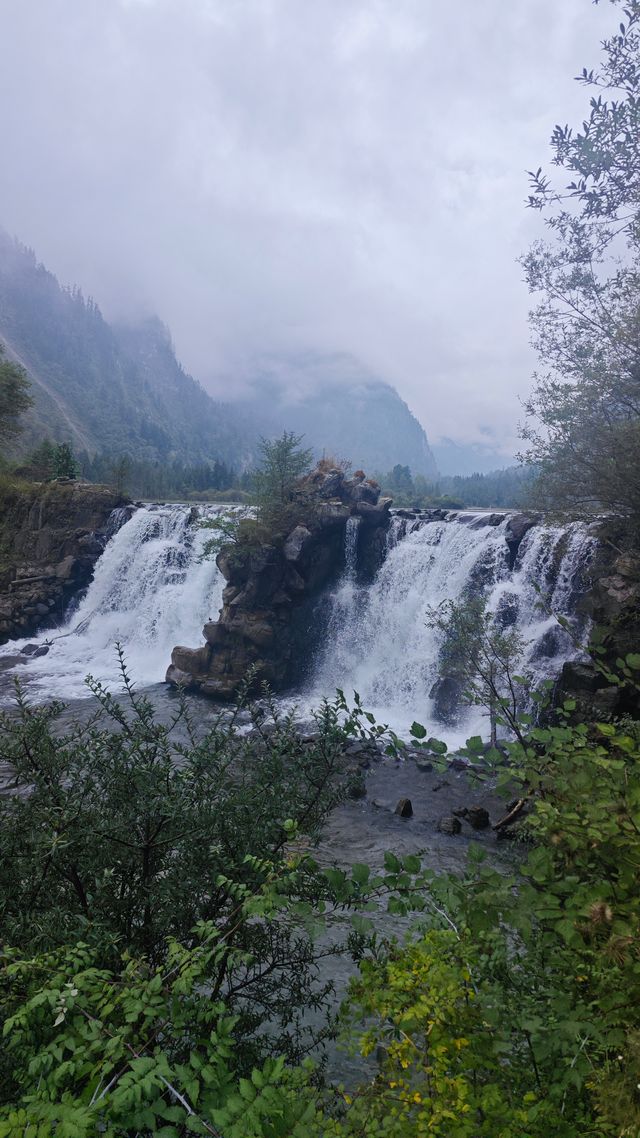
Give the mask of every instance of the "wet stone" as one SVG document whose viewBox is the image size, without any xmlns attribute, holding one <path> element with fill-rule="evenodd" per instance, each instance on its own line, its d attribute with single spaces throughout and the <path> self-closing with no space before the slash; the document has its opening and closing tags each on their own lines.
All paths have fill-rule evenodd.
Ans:
<svg viewBox="0 0 640 1138">
<path fill-rule="evenodd" d="M 472 827 L 477 830 L 489 828 L 490 823 L 490 817 L 488 812 L 485 808 L 478 806 L 471 806 L 466 813 L 466 819 Z"/>
<path fill-rule="evenodd" d="M 413 807 L 410 798 L 400 798 L 395 808 L 395 814 L 402 818 L 409 818 L 413 816 Z"/>
<path fill-rule="evenodd" d="M 437 828 L 439 832 L 452 836 L 459 834 L 463 828 L 459 818 L 452 814 L 450 815 L 446 815 L 440 818 Z"/>
</svg>

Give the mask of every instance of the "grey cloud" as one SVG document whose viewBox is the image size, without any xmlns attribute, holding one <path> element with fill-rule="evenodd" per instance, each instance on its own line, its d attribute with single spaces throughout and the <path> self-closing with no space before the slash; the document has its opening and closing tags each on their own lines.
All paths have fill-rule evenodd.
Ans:
<svg viewBox="0 0 640 1138">
<path fill-rule="evenodd" d="M 0 84 L 0 130 L 3 172 L 0 181 L 0 223 L 37 249 L 38 254 L 65 282 L 79 281 L 116 318 L 156 311 L 170 324 L 181 360 L 214 392 L 218 374 L 236 374 L 238 396 L 254 356 L 307 349 L 351 353 L 396 386 L 433 437 L 486 442 L 488 430 L 506 454 L 514 449 L 519 394 L 527 391 L 532 364 L 526 319 L 528 299 L 515 258 L 541 230 L 541 220 L 525 211 L 526 168 L 544 162 L 553 123 L 582 117 L 587 97 L 571 79 L 584 64 L 597 61 L 599 39 L 615 24 L 615 12 L 584 0 L 461 0 L 457 6 L 419 0 L 52 0 L 0 0 L 4 45 Z"/>
</svg>

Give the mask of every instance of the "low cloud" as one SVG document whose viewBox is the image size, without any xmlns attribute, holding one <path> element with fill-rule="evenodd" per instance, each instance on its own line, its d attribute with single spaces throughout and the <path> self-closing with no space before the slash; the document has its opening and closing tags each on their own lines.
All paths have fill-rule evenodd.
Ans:
<svg viewBox="0 0 640 1138">
<path fill-rule="evenodd" d="M 114 0 L 0 0 L 4 43 L 0 98 L 3 175 L 0 187 L 0 223 L 28 244 L 65 283 L 78 282 L 115 319 L 156 312 L 170 325 L 180 359 L 210 390 L 223 397 L 242 396 L 255 357 L 306 350 L 350 353 L 397 387 L 434 440 L 443 436 L 514 452 L 519 395 L 527 392 L 533 365 L 526 318 L 529 301 L 516 258 L 543 229 L 541 219 L 525 210 L 526 168 L 546 163 L 549 133 L 556 121 L 580 121 L 588 98 L 571 77 L 597 60 L 599 39 L 616 24 L 612 8 L 579 0 L 465 1 L 449 7 L 426 0 L 329 0 Z"/>
</svg>

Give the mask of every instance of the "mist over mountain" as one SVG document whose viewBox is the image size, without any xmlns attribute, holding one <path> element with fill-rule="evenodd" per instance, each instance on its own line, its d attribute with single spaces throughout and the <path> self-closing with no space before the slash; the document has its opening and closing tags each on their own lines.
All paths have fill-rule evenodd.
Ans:
<svg viewBox="0 0 640 1138">
<path fill-rule="evenodd" d="M 240 414 L 235 407 L 215 402 L 177 362 L 168 330 L 155 318 L 131 328 L 108 325 L 94 301 L 85 299 L 79 289 L 62 288 L 55 276 L 36 260 L 35 253 L 0 231 L 0 335 L 10 355 L 24 365 L 32 382 L 35 405 L 25 417 L 25 429 L 18 445 L 23 452 L 47 435 L 58 441 L 69 441 L 76 450 L 130 453 L 149 460 L 188 459 L 195 462 L 217 457 L 237 467 L 249 461 L 253 453 L 255 433 L 247 424 L 247 413 Z"/>
<path fill-rule="evenodd" d="M 389 470 L 398 463 L 409 466 L 412 472 L 432 478 L 437 475 L 436 463 L 424 429 L 394 388 L 369 372 L 359 361 L 346 354 L 322 354 L 309 352 L 270 360 L 259 367 L 253 381 L 251 403 L 252 409 L 259 412 L 261 421 L 270 424 L 271 433 L 279 434 L 285 428 L 302 435 L 319 458 L 324 454 L 351 461 L 354 467 L 361 467 L 368 472 Z"/>
<path fill-rule="evenodd" d="M 478 444 L 460 444 L 446 437 L 431 445 L 438 471 L 443 475 L 459 475 L 463 476 L 478 473 L 488 474 L 514 465 L 515 459 L 513 455 L 506 455 L 489 445 L 484 447 Z"/>
<path fill-rule="evenodd" d="M 369 472 L 389 470 L 398 463 L 409 466 L 414 474 L 437 475 L 436 465 L 424 429 L 395 390 L 349 355 L 310 352 L 267 359 L 244 377 L 248 398 L 237 402 L 216 402 L 177 360 L 169 331 L 156 316 L 133 324 L 106 322 L 97 304 L 78 289 L 63 287 L 52 273 L 37 261 L 35 253 L 0 230 L 0 335 L 9 355 L 24 365 L 32 382 L 34 406 L 24 417 L 24 431 L 16 445 L 16 454 L 25 454 L 46 436 L 91 455 L 101 452 L 155 462 L 207 462 L 217 459 L 240 471 L 251 467 L 257 459 L 260 436 L 275 437 L 287 429 L 302 435 L 314 452 L 346 459 Z M 230 377 L 229 390 L 237 389 L 236 377 Z"/>
</svg>

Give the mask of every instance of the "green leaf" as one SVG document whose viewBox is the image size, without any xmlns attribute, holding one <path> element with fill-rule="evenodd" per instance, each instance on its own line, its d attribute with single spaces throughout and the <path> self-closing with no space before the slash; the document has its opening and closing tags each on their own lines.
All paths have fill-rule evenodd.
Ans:
<svg viewBox="0 0 640 1138">
<path fill-rule="evenodd" d="M 370 868 L 366 865 L 361 863 L 357 863 L 352 866 L 352 878 L 359 886 L 363 886 L 368 883 L 370 875 Z"/>
<path fill-rule="evenodd" d="M 466 749 L 475 754 L 480 754 L 484 749 L 484 742 L 481 736 L 474 736 L 466 741 Z"/>
</svg>

